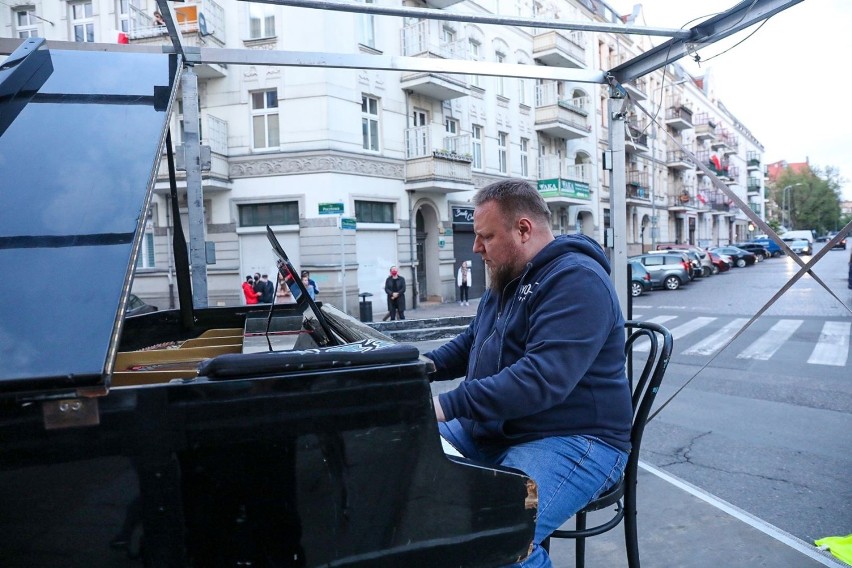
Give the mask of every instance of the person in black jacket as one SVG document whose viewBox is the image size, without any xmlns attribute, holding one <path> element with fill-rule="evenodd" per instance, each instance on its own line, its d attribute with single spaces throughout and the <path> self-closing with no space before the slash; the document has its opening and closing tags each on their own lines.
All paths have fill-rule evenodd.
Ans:
<svg viewBox="0 0 852 568">
<path fill-rule="evenodd" d="M 397 266 L 392 266 L 390 270 L 390 276 L 386 279 L 385 286 L 385 291 L 387 295 L 388 307 L 391 321 L 398 319 L 404 320 L 405 300 L 405 292 L 406 286 L 405 279 L 399 275 Z"/>
</svg>

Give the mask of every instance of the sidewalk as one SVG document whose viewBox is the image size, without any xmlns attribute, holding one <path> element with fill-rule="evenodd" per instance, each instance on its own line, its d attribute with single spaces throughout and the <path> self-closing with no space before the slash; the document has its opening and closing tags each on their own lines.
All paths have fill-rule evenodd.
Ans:
<svg viewBox="0 0 852 568">
<path fill-rule="evenodd" d="M 652 568 L 750 568 L 757 567 L 790 568 L 843 567 L 847 566 L 828 553 L 819 551 L 811 543 L 805 542 L 694 486 L 651 465 L 640 462 L 638 510 L 640 557 L 643 565 Z M 586 540 L 586 565 L 590 568 L 609 568 L 626 566 L 623 524 L 609 532 Z M 450 303 L 425 302 L 406 312 L 407 320 L 451 318 L 475 315 L 480 299 L 475 299 L 467 306 Z M 555 568 L 574 567 L 574 541 L 554 539 L 551 543 L 551 556 Z M 610 514 L 608 510 L 588 516 L 588 526 Z"/>
</svg>

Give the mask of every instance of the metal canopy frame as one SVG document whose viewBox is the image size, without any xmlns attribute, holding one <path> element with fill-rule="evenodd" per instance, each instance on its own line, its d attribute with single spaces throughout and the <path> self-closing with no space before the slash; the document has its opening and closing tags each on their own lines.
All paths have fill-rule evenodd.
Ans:
<svg viewBox="0 0 852 568">
<path fill-rule="evenodd" d="M 686 30 L 635 26 L 627 24 L 571 21 L 448 12 L 441 9 L 385 6 L 337 0 L 242 0 L 275 5 L 321 10 L 510 26 L 564 30 L 596 31 L 624 35 L 641 35 L 671 37 L 668 41 L 605 72 L 532 65 L 525 65 L 445 59 L 363 54 L 190 47 L 184 46 L 171 0 L 156 0 L 172 44 L 159 50 L 178 53 L 186 66 L 182 75 L 184 123 L 190 127 L 185 142 L 186 164 L 200 163 L 200 144 L 194 124 L 198 116 L 197 77 L 191 70 L 195 64 L 226 64 L 386 70 L 494 76 L 554 80 L 608 85 L 610 94 L 609 109 L 610 118 L 609 139 L 613 188 L 625 185 L 623 128 L 627 108 L 633 102 L 622 84 L 664 67 L 696 49 L 703 48 L 760 22 L 802 1 L 798 0 L 743 0 L 731 8 Z M 193 271 L 193 296 L 196 307 L 207 306 L 206 258 L 200 168 L 187 168 L 187 190 L 190 218 L 190 255 Z M 612 232 L 607 235 L 608 245 L 612 250 L 612 274 L 622 306 L 628 306 L 626 250 L 626 196 L 621 192 L 611 192 Z M 47 42 L 63 49 L 94 49 L 90 45 L 69 42 Z M 6 53 L 11 53 L 21 42 L 0 39 L 0 51 L 8 45 Z M 100 45 L 95 49 L 119 51 L 141 46 Z M 756 213 L 745 207 L 742 212 L 759 226 L 765 225 Z M 741 201 L 726 185 L 719 184 L 721 191 L 734 201 Z M 795 257 L 801 268 L 806 269 L 804 261 Z"/>
</svg>

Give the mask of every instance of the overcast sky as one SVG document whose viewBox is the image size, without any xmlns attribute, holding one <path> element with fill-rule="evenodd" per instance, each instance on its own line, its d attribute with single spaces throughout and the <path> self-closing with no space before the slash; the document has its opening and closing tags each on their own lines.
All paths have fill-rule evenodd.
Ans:
<svg viewBox="0 0 852 568">
<path fill-rule="evenodd" d="M 679 60 L 694 75 L 701 75 L 709 67 L 715 80 L 716 95 L 765 147 L 764 161 L 770 163 L 783 159 L 789 162 L 809 161 L 814 167 L 836 167 L 845 181 L 844 199 L 852 199 L 852 89 L 850 75 L 850 58 L 852 54 L 852 0 L 804 0 L 769 19 L 755 34 L 726 53 L 710 59 L 736 43 L 755 30 L 757 25 L 697 52 L 705 63 L 699 67 L 687 58 Z M 679 28 L 692 19 L 720 12 L 738 4 L 737 0 L 642 0 L 644 20 L 636 23 L 641 26 L 671 28 Z M 635 2 L 631 0 L 608 0 L 622 15 L 631 13 Z M 659 44 L 666 39 L 661 37 L 652 41 Z M 685 25 L 693 28 L 698 21 Z"/>
</svg>

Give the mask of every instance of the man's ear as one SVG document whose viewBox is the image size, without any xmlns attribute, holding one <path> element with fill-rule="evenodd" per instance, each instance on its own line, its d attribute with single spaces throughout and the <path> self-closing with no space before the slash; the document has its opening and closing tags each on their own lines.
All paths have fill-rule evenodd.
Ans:
<svg viewBox="0 0 852 568">
<path fill-rule="evenodd" d="M 528 241 L 532 235 L 532 224 L 529 219 L 523 217 L 518 220 L 517 229 L 519 232 L 521 237 L 521 241 L 524 242 Z"/>
</svg>

